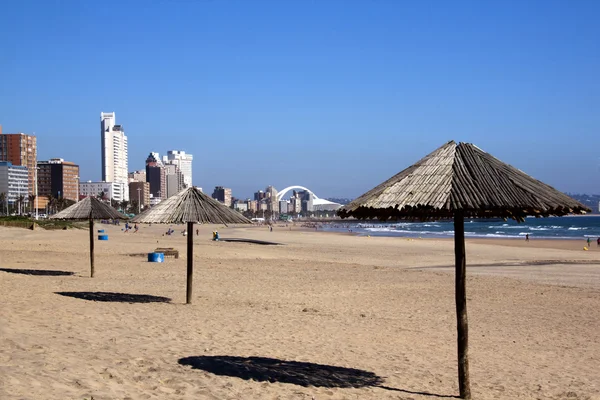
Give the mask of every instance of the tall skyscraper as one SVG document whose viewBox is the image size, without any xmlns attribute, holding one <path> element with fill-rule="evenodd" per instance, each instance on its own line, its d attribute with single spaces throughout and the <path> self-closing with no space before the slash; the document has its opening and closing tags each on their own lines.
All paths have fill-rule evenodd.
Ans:
<svg viewBox="0 0 600 400">
<path fill-rule="evenodd" d="M 121 183 L 125 189 L 128 187 L 128 155 L 127 138 L 122 125 L 116 125 L 115 112 L 107 113 L 101 112 L 101 137 L 102 159 L 102 181 L 108 182 Z M 128 190 L 124 190 L 125 200 L 129 200 L 129 195 Z"/>
<path fill-rule="evenodd" d="M 166 180 L 166 175 L 165 168 L 162 162 L 161 162 L 159 154 L 155 152 L 151 152 L 146 160 L 146 180 L 150 186 L 150 193 L 154 198 L 167 199 Z"/>
<path fill-rule="evenodd" d="M 35 182 L 35 170 L 37 163 L 37 144 L 36 137 L 22 133 L 10 134 L 0 134 L 0 161 L 10 162 L 15 166 L 22 166 L 27 167 L 28 173 L 28 194 L 34 194 Z"/>
<path fill-rule="evenodd" d="M 192 180 L 192 167 L 193 155 L 187 154 L 183 151 L 172 150 L 167 152 L 167 155 L 163 156 L 163 161 L 165 165 L 169 164 L 173 164 L 177 166 L 181 172 L 183 176 L 184 182 L 185 187 L 190 187 L 193 185 Z"/>
</svg>

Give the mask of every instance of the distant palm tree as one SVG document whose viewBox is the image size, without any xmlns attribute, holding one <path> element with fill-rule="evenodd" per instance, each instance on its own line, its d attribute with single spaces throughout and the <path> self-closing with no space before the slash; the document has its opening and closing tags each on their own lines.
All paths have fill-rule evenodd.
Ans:
<svg viewBox="0 0 600 400">
<path fill-rule="evenodd" d="M 7 201 L 7 197 L 5 192 L 1 192 L 3 193 L 0 193 L 0 205 L 1 209 L 0 211 L 4 213 L 5 209 L 5 204 Z"/>
<path fill-rule="evenodd" d="M 32 194 L 28 196 L 28 200 L 30 205 L 30 211 L 33 215 L 34 209 L 34 204 L 36 197 L 36 195 Z"/>
<path fill-rule="evenodd" d="M 57 204 L 58 211 L 61 211 L 68 207 L 69 207 L 74 204 L 75 204 L 75 201 L 70 199 L 62 198 L 58 199 Z"/>
<path fill-rule="evenodd" d="M 127 212 L 127 208 L 129 204 L 129 202 L 125 200 L 123 200 L 120 205 L 121 205 L 121 208 L 123 212 Z"/>
<path fill-rule="evenodd" d="M 135 199 L 133 199 L 129 204 L 129 211 L 133 213 L 137 213 L 138 211 L 138 201 Z"/>
<path fill-rule="evenodd" d="M 111 199 L 110 203 L 112 207 L 116 209 L 117 208 L 118 208 L 120 203 L 116 200 L 115 199 Z"/>
<path fill-rule="evenodd" d="M 18 204 L 18 214 L 21 215 L 22 215 L 23 201 L 24 203 L 25 197 L 24 195 L 20 195 L 18 198 L 17 202 Z"/>
<path fill-rule="evenodd" d="M 53 208 L 55 205 L 55 199 L 52 194 L 50 194 L 46 196 L 48 201 L 47 202 L 47 214 L 52 214 Z"/>
</svg>

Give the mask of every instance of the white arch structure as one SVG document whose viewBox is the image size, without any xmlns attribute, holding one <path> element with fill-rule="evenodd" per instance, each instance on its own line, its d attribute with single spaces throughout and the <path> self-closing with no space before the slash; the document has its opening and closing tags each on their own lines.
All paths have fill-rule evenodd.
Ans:
<svg viewBox="0 0 600 400">
<path fill-rule="evenodd" d="M 288 192 L 292 190 L 297 189 L 307 191 L 313 195 L 313 206 L 317 209 L 330 209 L 328 210 L 340 208 L 341 204 L 336 203 L 320 198 L 314 194 L 311 190 L 305 187 L 297 185 L 293 185 L 285 188 L 277 194 L 277 201 L 281 201 Z"/>
<path fill-rule="evenodd" d="M 305 187 L 296 185 L 294 185 L 285 188 L 277 194 L 277 199 L 278 201 L 282 200 L 286 193 L 292 190 L 297 189 L 298 189 L 310 192 L 313 196 L 315 200 L 319 199 L 311 190 Z"/>
</svg>

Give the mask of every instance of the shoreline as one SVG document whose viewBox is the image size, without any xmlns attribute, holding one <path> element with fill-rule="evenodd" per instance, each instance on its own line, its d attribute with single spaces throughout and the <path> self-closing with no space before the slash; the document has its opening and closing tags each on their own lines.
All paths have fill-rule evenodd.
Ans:
<svg viewBox="0 0 600 400">
<path fill-rule="evenodd" d="M 531 238 L 528 242 L 524 238 L 498 237 L 465 237 L 466 244 L 477 244 L 497 246 L 527 248 L 541 248 L 580 251 L 600 251 L 600 246 L 597 245 L 596 240 L 592 240 L 588 250 L 582 248 L 587 247 L 586 238 Z M 401 241 L 409 240 L 414 241 L 437 242 L 453 242 L 455 237 L 422 237 L 400 236 L 369 235 L 353 232 L 344 232 L 320 230 L 316 231 L 309 228 L 295 228 L 294 231 L 312 232 L 322 234 L 329 234 L 343 236 L 351 236 L 359 238 L 380 239 L 393 239 Z"/>
</svg>

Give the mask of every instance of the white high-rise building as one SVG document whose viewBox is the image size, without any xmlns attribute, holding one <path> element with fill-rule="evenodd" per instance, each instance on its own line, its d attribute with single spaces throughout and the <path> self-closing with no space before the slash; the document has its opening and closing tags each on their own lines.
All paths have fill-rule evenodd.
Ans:
<svg viewBox="0 0 600 400">
<path fill-rule="evenodd" d="M 190 187 L 193 185 L 192 180 L 192 167 L 193 155 L 187 154 L 183 151 L 172 150 L 167 152 L 167 155 L 163 156 L 163 164 L 172 164 L 177 165 L 179 169 L 183 175 L 183 179 L 185 187 Z"/>
<path fill-rule="evenodd" d="M 127 136 L 125 135 L 123 126 L 116 124 L 115 113 L 105 113 L 101 112 L 101 137 L 102 159 L 102 181 L 122 184 L 126 187 L 128 183 L 128 157 Z M 129 200 L 129 195 L 128 191 L 124 191 L 123 196 L 125 200 Z"/>
<path fill-rule="evenodd" d="M 115 200 L 120 202 L 124 200 L 130 201 L 125 198 L 125 193 L 128 192 L 128 185 L 126 184 L 111 182 L 96 182 L 89 181 L 85 182 L 80 182 L 79 187 L 79 192 L 82 197 L 98 197 L 104 191 L 104 200 Z"/>
</svg>

